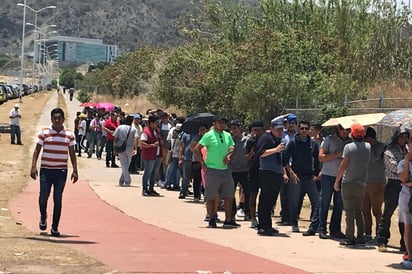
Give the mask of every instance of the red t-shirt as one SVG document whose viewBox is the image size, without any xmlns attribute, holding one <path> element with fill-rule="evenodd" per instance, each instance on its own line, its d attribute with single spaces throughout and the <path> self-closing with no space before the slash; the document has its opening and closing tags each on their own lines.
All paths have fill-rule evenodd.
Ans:
<svg viewBox="0 0 412 274">
<path fill-rule="evenodd" d="M 116 129 L 120 124 L 120 123 L 117 119 L 116 122 L 112 122 L 112 119 L 109 119 L 104 122 L 104 127 L 114 132 Z M 114 140 L 114 138 L 112 134 L 106 132 L 106 140 Z"/>
</svg>

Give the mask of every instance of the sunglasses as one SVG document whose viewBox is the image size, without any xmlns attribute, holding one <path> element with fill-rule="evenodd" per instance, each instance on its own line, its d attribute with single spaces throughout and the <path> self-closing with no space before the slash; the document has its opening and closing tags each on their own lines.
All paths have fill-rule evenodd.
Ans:
<svg viewBox="0 0 412 274">
<path fill-rule="evenodd" d="M 300 127 L 300 130 L 309 130 L 309 127 Z"/>
<path fill-rule="evenodd" d="M 223 138 L 221 134 L 219 134 L 219 137 L 222 144 L 223 142 Z"/>
</svg>

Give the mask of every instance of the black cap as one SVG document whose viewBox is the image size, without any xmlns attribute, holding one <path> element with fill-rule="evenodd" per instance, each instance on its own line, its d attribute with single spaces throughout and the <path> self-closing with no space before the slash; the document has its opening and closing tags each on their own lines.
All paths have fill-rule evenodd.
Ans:
<svg viewBox="0 0 412 274">
<path fill-rule="evenodd" d="M 242 124 L 240 120 L 236 119 L 230 121 L 230 125 L 242 126 Z"/>
<path fill-rule="evenodd" d="M 222 115 L 218 114 L 213 117 L 213 122 L 224 120 L 225 121 L 229 121 Z"/>
<path fill-rule="evenodd" d="M 262 128 L 264 127 L 264 123 L 263 122 L 259 120 L 257 120 L 253 121 L 250 125 L 250 128 Z"/>
<path fill-rule="evenodd" d="M 371 137 L 370 138 L 376 139 L 376 135 L 377 135 L 375 130 L 371 127 L 368 127 L 366 130 L 365 138 Z"/>
</svg>

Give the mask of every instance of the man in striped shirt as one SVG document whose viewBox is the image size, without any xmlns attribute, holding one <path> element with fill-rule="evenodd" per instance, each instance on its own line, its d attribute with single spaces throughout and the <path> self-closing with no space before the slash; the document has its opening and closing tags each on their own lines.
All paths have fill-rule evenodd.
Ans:
<svg viewBox="0 0 412 274">
<path fill-rule="evenodd" d="M 51 111 L 51 125 L 42 129 L 38 136 L 35 149 L 33 153 L 32 164 L 30 174 L 31 178 L 36 179 L 38 175 L 37 166 L 37 162 L 41 149 L 43 148 L 41 159 L 40 174 L 40 192 L 39 197 L 40 219 L 39 228 L 43 231 L 47 229 L 47 202 L 53 185 L 53 198 L 54 202 L 53 219 L 51 231 L 51 235 L 57 237 L 61 236 L 58 229 L 61 214 L 62 202 L 62 196 L 67 177 L 68 166 L 67 164 L 69 155 L 73 167 L 73 171 L 71 177 L 72 182 L 76 183 L 78 179 L 77 166 L 75 151 L 76 140 L 74 134 L 71 130 L 64 127 L 64 112 L 61 108 L 56 108 Z"/>
</svg>

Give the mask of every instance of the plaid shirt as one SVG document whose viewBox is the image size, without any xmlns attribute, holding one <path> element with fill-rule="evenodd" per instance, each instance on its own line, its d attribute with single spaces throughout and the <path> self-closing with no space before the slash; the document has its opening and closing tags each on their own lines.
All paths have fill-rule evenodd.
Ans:
<svg viewBox="0 0 412 274">
<path fill-rule="evenodd" d="M 397 167 L 398 163 L 402 160 L 408 151 L 406 146 L 402 147 L 401 147 L 396 143 L 395 143 L 388 146 L 384 153 L 385 174 L 388 179 L 400 180 L 399 179 L 397 172 Z"/>
</svg>

